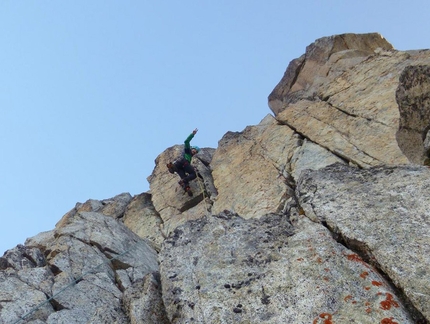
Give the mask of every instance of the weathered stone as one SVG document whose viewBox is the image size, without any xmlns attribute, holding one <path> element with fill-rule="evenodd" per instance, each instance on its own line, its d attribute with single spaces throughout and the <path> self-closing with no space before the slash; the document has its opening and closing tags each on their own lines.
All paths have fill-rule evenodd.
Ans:
<svg viewBox="0 0 430 324">
<path fill-rule="evenodd" d="M 50 230 L 52 231 L 48 231 L 42 232 L 30 238 L 28 238 L 25 242 L 25 246 L 28 247 L 33 247 L 38 248 L 41 252 L 45 254 L 47 248 L 48 250 L 50 245 L 54 243 L 55 239 L 55 230 Z"/>
<path fill-rule="evenodd" d="M 281 210 L 287 198 L 288 188 L 286 184 L 288 164 L 292 157 L 294 149 L 298 148 L 298 140 L 294 135 L 294 131 L 287 127 L 278 124 L 270 115 L 263 122 L 256 126 L 250 126 L 240 133 L 228 133 L 219 141 L 219 145 L 215 153 L 211 164 L 213 171 L 214 182 L 219 194 L 214 203 L 212 212 L 216 214 L 226 209 L 237 213 L 246 218 L 259 217 L 265 214 Z"/>
<path fill-rule="evenodd" d="M 165 238 L 171 233 L 179 226 L 183 224 L 188 221 L 198 219 L 209 213 L 212 207 L 212 203 L 209 198 L 205 198 L 204 200 L 195 206 L 185 210 L 180 213 L 173 214 L 171 218 L 165 222 L 162 227 L 162 231 Z"/>
<path fill-rule="evenodd" d="M 340 164 L 336 164 L 317 171 L 304 171 L 297 187 L 298 198 L 305 214 L 315 221 L 325 222 L 331 230 L 342 238 L 348 246 L 357 251 L 389 277 L 397 288 L 404 293 L 407 299 L 425 318 L 430 319 L 430 216 L 428 200 L 430 193 L 430 170 L 425 167 L 412 166 L 396 167 L 383 167 L 361 170 Z"/>
<path fill-rule="evenodd" d="M 301 57 L 292 61 L 288 67 L 282 79 L 269 96 L 269 105 L 271 109 L 276 115 L 285 109 L 285 105 L 301 99 L 313 98 L 318 93 L 319 87 L 327 83 L 327 79 L 334 78 L 340 75 L 345 71 L 353 68 L 364 60 L 378 50 L 393 50 L 392 45 L 385 40 L 379 33 L 370 33 L 368 34 L 343 34 L 320 38 L 306 48 L 306 53 Z"/>
<path fill-rule="evenodd" d="M 161 291 L 161 285 L 159 275 L 151 274 L 147 274 L 143 279 L 138 281 L 129 289 L 124 294 L 124 306 L 127 310 L 127 314 L 131 324 L 166 324 L 170 323 L 167 317 L 166 311 L 162 300 Z"/>
<path fill-rule="evenodd" d="M 284 111 L 278 115 L 278 119 L 296 130 L 315 143 L 325 148 L 344 159 L 362 167 L 366 167 L 386 163 L 408 163 L 408 161 L 399 148 L 395 136 L 395 129 L 381 123 L 373 123 L 365 118 L 355 117 L 345 113 L 329 104 L 323 101 L 313 102 L 303 100 L 289 106 L 289 109 Z"/>
<path fill-rule="evenodd" d="M 0 271 L 0 323 L 13 323 L 26 313 L 32 312 L 27 319 L 39 319 L 45 321 L 54 310 L 51 304 L 47 303 L 45 294 L 41 291 L 35 288 L 30 284 L 25 283 L 12 272 Z M 42 305 L 39 309 L 36 307 Z"/>
<path fill-rule="evenodd" d="M 122 193 L 110 199 L 105 199 L 100 201 L 92 199 L 88 200 L 84 204 L 78 203 L 72 212 L 98 212 L 104 214 L 102 215 L 110 216 L 114 218 L 120 218 L 124 215 L 125 209 L 133 197 L 128 193 Z"/>
<path fill-rule="evenodd" d="M 320 146 L 314 143 L 307 140 L 304 140 L 302 145 L 296 149 L 293 156 L 291 160 L 291 167 L 290 167 L 293 178 L 296 180 L 299 178 L 301 172 L 306 169 L 317 170 L 334 163 L 346 163 L 342 159 Z"/>
<path fill-rule="evenodd" d="M 147 272 L 153 272 L 158 268 L 155 251 L 150 248 L 145 242 L 123 225 L 111 217 L 107 217 L 98 213 L 82 212 L 74 215 L 71 219 L 64 218 L 59 223 L 61 227 L 57 224 L 56 232 L 60 240 L 64 236 L 68 240 L 76 239 L 95 251 L 93 253 L 98 254 L 101 252 L 109 258 L 115 257 L 121 255 L 120 259 L 113 262 L 113 266 L 118 269 L 131 267 L 131 265 L 138 267 L 142 266 L 147 268 Z M 137 252 L 140 256 L 137 261 L 135 256 Z M 105 235 L 108 229 L 110 235 Z"/>
<path fill-rule="evenodd" d="M 425 154 L 428 156 L 430 153 L 430 130 L 428 130 L 424 142 L 424 146 Z M 429 166 L 430 166 L 430 158 L 426 158 L 425 162 L 424 160 L 424 165 Z"/>
<path fill-rule="evenodd" d="M 54 303 L 61 309 L 60 313 L 64 310 L 70 310 L 76 311 L 82 314 L 79 323 L 128 323 L 126 316 L 121 310 L 121 300 L 122 294 L 110 276 L 103 272 L 85 274 L 75 285 L 71 279 L 69 284 L 73 284 L 69 288 L 64 290 L 64 285 L 54 285 L 54 295 L 57 294 L 54 299 Z M 50 319 L 53 320 L 54 318 L 58 320 L 58 316 L 64 317 L 64 314 L 54 314 Z M 67 316 L 66 318 L 70 317 L 70 314 L 66 311 Z"/>
<path fill-rule="evenodd" d="M 196 206 L 201 203 L 203 199 L 213 194 L 215 194 L 211 172 L 207 165 L 209 160 L 211 160 L 212 149 L 203 149 L 198 154 L 193 157 L 192 164 L 195 168 L 200 176 L 189 183 L 193 193 L 192 197 L 188 196 L 177 182 L 181 179 L 175 174 L 170 174 L 166 166 L 168 162 L 172 162 L 183 154 L 184 145 L 176 145 L 166 150 L 158 156 L 155 162 L 156 165 L 151 175 L 148 179 L 150 186 L 153 204 L 165 224 L 171 221 L 182 223 L 186 221 L 186 219 L 181 220 L 181 213 Z M 204 162 L 198 159 L 201 154 Z"/>
<path fill-rule="evenodd" d="M 328 230 L 322 226 L 311 222 L 305 216 L 299 216 L 294 227 L 290 224 L 285 216 L 269 215 L 256 219 L 246 220 L 235 215 L 223 213 L 194 221 L 177 228 L 174 234 L 166 240 L 160 255 L 163 298 L 169 319 L 173 323 L 203 322 L 218 323 L 321 323 L 329 320 L 335 323 L 355 322 L 360 323 L 377 323 L 389 318 L 401 323 L 413 323 L 401 302 L 385 280 L 373 267 L 361 260 L 359 256 L 335 241 Z"/>
<path fill-rule="evenodd" d="M 20 280 L 33 287 L 43 292 L 47 296 L 52 296 L 52 288 L 54 284 L 54 275 L 51 270 L 49 266 L 42 266 L 44 267 L 39 267 L 28 269 L 18 270 L 17 275 Z"/>
<path fill-rule="evenodd" d="M 29 321 L 42 321 L 48 323 L 129 323 L 122 307 L 123 289 L 125 285 L 117 285 L 116 271 L 120 271 L 124 283 L 126 274 L 130 286 L 150 273 L 158 271 L 157 254 L 144 241 L 113 217 L 93 212 L 75 211 L 66 214 L 57 225 L 55 230 L 44 235 L 26 240 L 34 246 L 19 246 L 6 252 L 3 258 L 5 267 L 0 273 L 0 317 L 3 323 L 13 323 L 21 317 Z M 43 242 L 49 243 L 49 247 L 43 246 Z M 44 256 L 41 251 L 46 251 Z"/>
<path fill-rule="evenodd" d="M 38 267 L 36 266 L 45 266 L 46 262 L 45 258 L 41 251 L 37 248 L 30 247 L 19 245 L 13 249 L 6 251 L 1 259 L 6 260 L 6 264 L 16 270 Z"/>
<path fill-rule="evenodd" d="M 400 77 L 399 84 L 396 93 L 396 99 L 398 103 L 400 114 L 399 129 L 396 135 L 399 146 L 402 151 L 409 160 L 414 163 L 422 164 L 430 157 L 429 152 L 425 145 L 425 140 L 430 127 L 430 65 L 424 66 L 409 66 L 404 69 Z"/>
<path fill-rule="evenodd" d="M 152 242 L 152 246 L 155 250 L 159 251 L 164 238 L 161 229 L 163 222 L 160 216 L 153 206 L 151 199 L 152 195 L 148 193 L 142 193 L 142 194 L 135 196 L 126 208 L 123 219 L 125 225 L 140 237 L 146 239 Z"/>
<path fill-rule="evenodd" d="M 374 51 L 378 43 L 371 45 L 365 50 L 353 41 L 349 46 L 358 46 L 355 53 L 361 57 L 361 62 L 357 62 L 356 57 L 351 61 L 350 52 L 335 52 L 336 47 L 320 49 L 321 44 L 333 42 L 337 37 L 319 40 L 309 47 L 295 78 L 286 82 L 281 81 L 276 90 L 276 109 L 272 109 L 281 123 L 288 125 L 300 134 L 343 158 L 360 166 L 365 167 L 383 164 L 395 164 L 422 163 L 426 157 L 423 144 L 430 120 L 426 112 L 426 95 L 428 89 L 425 66 L 430 65 L 430 51 L 417 51 L 401 52 L 390 49 L 390 45 L 377 47 L 390 51 Z M 310 71 L 306 72 L 304 66 L 318 67 L 314 78 L 310 78 Z M 422 108 L 414 115 L 410 113 L 414 103 L 420 103 Z M 365 34 L 356 39 L 375 39 L 375 34 Z M 407 67 L 422 64 L 420 69 Z M 402 72 L 406 69 L 413 69 L 413 73 Z M 406 87 L 413 90 L 405 92 Z M 408 129 L 413 124 L 415 128 Z M 292 80 L 297 80 L 291 85 Z M 361 46 L 367 46 L 364 42 Z"/>
</svg>

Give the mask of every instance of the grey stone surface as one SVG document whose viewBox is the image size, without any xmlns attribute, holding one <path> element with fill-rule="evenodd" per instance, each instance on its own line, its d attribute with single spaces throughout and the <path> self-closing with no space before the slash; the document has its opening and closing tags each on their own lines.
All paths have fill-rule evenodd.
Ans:
<svg viewBox="0 0 430 324">
<path fill-rule="evenodd" d="M 391 318 L 400 323 L 414 323 L 387 281 L 373 267 L 366 263 L 356 254 L 334 240 L 327 229 L 303 216 L 297 216 L 291 225 L 286 216 L 272 215 L 246 220 L 234 214 L 222 213 L 190 222 L 177 228 L 174 234 L 166 240 L 160 256 L 160 267 L 164 302 L 171 323 L 321 323 L 325 320 L 335 323 L 379 323 L 385 318 Z"/>
<path fill-rule="evenodd" d="M 430 215 L 428 199 L 430 192 L 430 171 L 427 167 L 417 166 L 389 167 L 378 167 L 367 170 L 361 170 L 337 164 L 318 171 L 310 171 L 303 173 L 297 188 L 299 201 L 306 214 L 315 221 L 324 222 L 350 246 L 356 250 L 389 277 L 393 284 L 406 295 L 407 300 L 428 319 L 430 318 L 430 283 L 429 279 L 430 269 Z"/>
<path fill-rule="evenodd" d="M 37 323 L 130 323 L 123 306 L 123 294 L 137 282 L 149 274 L 158 271 L 157 253 L 145 242 L 115 218 L 116 212 L 107 217 L 101 213 L 74 210 L 66 214 L 57 224 L 55 230 L 27 240 L 27 246 L 20 245 L 6 252 L 0 260 L 0 315 L 1 323 L 14 323 L 22 318 L 26 321 Z M 118 283 L 121 276 L 123 285 Z M 91 202 L 92 206 L 98 205 Z"/>
</svg>

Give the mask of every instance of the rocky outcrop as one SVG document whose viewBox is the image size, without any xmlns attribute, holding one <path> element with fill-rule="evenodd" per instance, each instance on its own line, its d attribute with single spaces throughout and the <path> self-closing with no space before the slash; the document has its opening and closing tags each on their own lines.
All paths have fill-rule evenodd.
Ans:
<svg viewBox="0 0 430 324">
<path fill-rule="evenodd" d="M 146 242 L 114 218 L 123 204 L 124 194 L 117 197 L 102 202 L 91 200 L 84 204 L 80 204 L 61 219 L 54 230 L 40 234 L 27 240 L 25 246 L 20 245 L 6 252 L 0 260 L 0 323 L 7 323 L 128 323 L 135 315 L 135 304 L 130 302 L 125 309 L 131 314 L 127 317 L 123 307 L 123 294 L 132 295 L 137 288 L 140 292 L 138 299 L 141 304 L 158 305 L 162 305 L 160 297 L 140 287 L 150 284 L 160 286 L 157 275 L 158 271 L 157 254 Z M 140 311 L 139 318 L 154 318 L 152 307 Z M 162 323 L 166 313 L 160 312 L 152 323 Z M 107 216 L 100 212 L 93 212 L 94 209 L 111 214 Z M 143 323 L 140 319 L 133 323 Z"/>
<path fill-rule="evenodd" d="M 426 137 L 429 130 L 430 112 L 430 65 L 413 65 L 405 68 L 400 76 L 399 85 L 396 92 L 396 100 L 399 106 L 400 117 L 399 128 L 396 134 L 397 141 L 401 150 L 412 162 L 419 163 L 423 162 L 427 165 L 429 165 L 430 148 L 426 144 L 430 139 Z"/>
<path fill-rule="evenodd" d="M 183 145 L 176 145 L 168 149 L 158 156 L 155 162 L 156 165 L 152 173 L 148 178 L 152 195 L 152 203 L 162 219 L 164 226 L 164 230 L 166 234 L 170 233 L 179 225 L 187 221 L 201 217 L 206 211 L 209 198 L 217 195 L 214 185 L 209 164 L 213 155 L 214 149 L 206 148 L 202 149 L 192 162 L 199 175 L 196 180 L 190 183 L 193 194 L 191 198 L 186 194 L 178 184 L 180 178 L 175 174 L 170 174 L 167 170 L 167 163 L 175 161 L 182 153 L 184 148 Z"/>
<path fill-rule="evenodd" d="M 300 134 L 337 155 L 361 167 L 366 167 L 384 164 L 403 164 L 414 163 L 423 164 L 427 157 L 424 147 L 424 142 L 430 120 L 428 113 L 428 71 L 423 67 L 430 65 L 430 51 L 395 51 L 379 34 L 357 35 L 340 35 L 317 41 L 308 47 L 300 65 L 290 65 L 283 79 L 269 97 L 269 103 L 279 122 L 290 127 Z M 363 44 L 355 49 L 349 45 L 357 43 Z M 312 73 L 316 74 L 315 78 L 310 77 Z M 335 46 L 340 43 L 346 46 Z M 362 41 L 363 37 L 369 41 Z"/>
<path fill-rule="evenodd" d="M 320 89 L 347 71 L 359 65 L 376 52 L 383 52 L 394 50 L 393 46 L 378 33 L 372 33 L 370 34 L 344 34 L 321 38 L 317 40 L 306 48 L 306 53 L 291 62 L 288 67 L 282 79 L 269 96 L 269 106 L 276 116 L 284 110 L 286 105 L 304 99 L 315 98 L 319 96 Z"/>
<path fill-rule="evenodd" d="M 163 221 L 151 201 L 152 195 L 148 193 L 143 193 L 134 197 L 125 208 L 123 218 L 124 225 L 130 229 L 140 237 L 148 239 L 151 246 L 157 251 L 161 250 L 161 245 L 164 240 L 163 225 Z"/>
<path fill-rule="evenodd" d="M 419 310 L 426 318 L 430 318 L 430 287 L 428 280 L 430 265 L 430 221 L 427 201 L 430 194 L 430 170 L 426 167 L 411 166 L 399 167 L 382 167 L 365 170 L 359 170 L 336 164 L 319 171 L 307 171 L 302 173 L 297 189 L 300 204 L 307 216 L 312 220 L 326 224 L 344 243 L 358 252 L 365 260 L 379 269 L 381 273 L 388 277 L 409 303 Z"/>
<path fill-rule="evenodd" d="M 227 132 L 220 140 L 216 149 L 204 148 L 192 159 L 199 176 L 192 184 L 193 198 L 186 195 L 178 184 L 178 176 L 167 171 L 166 165 L 182 153 L 183 145 L 170 146 L 156 158 L 154 170 L 148 178 L 151 191 L 132 197 L 128 192 L 103 201 L 91 200 L 78 204 L 58 222 L 55 229 L 28 239 L 24 245 L 7 251 L 0 261 L 0 323 L 282 323 L 430 323 L 430 258 L 430 207 L 427 201 L 430 186 L 429 155 L 430 147 L 429 50 L 398 52 L 379 34 L 346 34 L 322 38 L 308 46 L 304 55 L 290 63 L 284 76 L 269 97 L 269 104 L 274 114 L 265 116 L 258 125 L 248 126 L 241 132 Z"/>
<path fill-rule="evenodd" d="M 298 216 L 292 225 L 286 216 L 267 215 L 258 219 L 245 220 L 237 215 L 222 213 L 217 215 L 190 222 L 176 229 L 175 234 L 166 241 L 165 248 L 160 256 L 163 287 L 163 297 L 168 314 L 172 323 L 297 323 L 347 323 L 353 321 L 359 323 L 379 323 L 390 317 L 401 323 L 414 323 L 388 282 L 371 266 L 363 261 L 359 256 L 334 240 L 327 229 L 303 216 Z"/>
<path fill-rule="evenodd" d="M 218 195 L 213 207 L 213 213 L 216 214 L 226 209 L 236 212 L 246 218 L 257 217 L 272 212 L 277 212 L 282 209 L 288 196 L 287 190 L 288 162 L 292 157 L 294 151 L 298 146 L 298 140 L 291 129 L 281 126 L 269 115 L 259 125 L 247 127 L 242 133 L 227 133 L 220 141 L 211 164 L 215 185 L 218 190 Z"/>
</svg>

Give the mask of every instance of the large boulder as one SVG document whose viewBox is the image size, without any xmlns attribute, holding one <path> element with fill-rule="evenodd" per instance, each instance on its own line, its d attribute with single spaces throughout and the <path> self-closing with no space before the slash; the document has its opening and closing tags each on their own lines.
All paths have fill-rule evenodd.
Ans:
<svg viewBox="0 0 430 324">
<path fill-rule="evenodd" d="M 321 39 L 309 46 L 299 66 L 290 65 L 284 78 L 269 97 L 269 103 L 279 122 L 289 126 L 305 137 L 342 158 L 361 167 L 367 167 L 385 164 L 405 164 L 414 163 L 423 164 L 427 157 L 424 142 L 430 123 L 428 92 L 429 91 L 428 70 L 430 63 L 430 51 L 396 51 L 381 37 L 374 34 L 341 35 Z M 340 43 L 340 39 L 361 40 L 344 42 L 347 46 L 333 46 Z M 309 77 L 312 69 L 316 69 L 314 78 Z"/>
<path fill-rule="evenodd" d="M 212 213 L 217 214 L 226 209 L 237 213 L 245 218 L 259 217 L 269 213 L 276 213 L 283 210 L 286 202 L 294 193 L 294 180 L 300 173 L 303 168 L 318 169 L 336 162 L 344 162 L 340 158 L 323 148 L 306 141 L 297 133 L 288 126 L 280 125 L 272 116 L 268 115 L 257 126 L 249 126 L 242 132 L 229 132 L 220 140 L 211 164 L 214 183 L 219 192 L 212 209 Z"/>
<path fill-rule="evenodd" d="M 146 242 L 113 217 L 118 214 L 117 199 L 112 199 L 113 205 L 109 209 L 112 216 L 105 216 L 101 212 L 79 211 L 81 205 L 66 214 L 57 224 L 55 230 L 41 234 L 27 240 L 25 246 L 19 246 L 6 252 L 0 260 L 0 295 L 0 318 L 2 323 L 14 323 L 20 318 L 37 323 L 130 323 L 122 305 L 124 293 L 135 288 L 149 274 L 158 272 L 157 254 Z M 144 294 L 140 299 L 147 298 L 149 302 L 155 298 Z M 101 204 L 94 202 L 86 204 L 96 206 Z"/>
<path fill-rule="evenodd" d="M 109 199 L 100 200 L 90 199 L 83 203 L 77 203 L 74 208 L 70 211 L 71 213 L 78 212 L 97 212 L 102 214 L 108 216 L 118 219 L 124 217 L 125 210 L 128 205 L 132 199 L 131 193 L 123 193 Z"/>
<path fill-rule="evenodd" d="M 306 215 L 314 221 L 326 224 L 333 233 L 383 273 L 398 290 L 410 306 L 430 320 L 430 213 L 428 199 L 430 192 L 430 170 L 426 167 L 414 166 L 392 167 L 376 167 L 365 171 L 339 164 L 336 164 L 320 170 L 303 172 L 297 187 L 298 200 Z"/>
<path fill-rule="evenodd" d="M 294 60 L 289 64 L 284 76 L 268 97 L 269 102 L 269 106 L 275 115 L 284 110 L 287 104 L 303 99 L 317 97 L 320 87 L 325 85 L 330 80 L 339 76 L 345 71 L 355 67 L 364 61 L 370 55 L 377 51 L 393 50 L 393 46 L 381 35 L 377 33 L 361 34 L 354 34 L 350 33 L 320 38 L 306 48 L 306 52 L 301 57 Z"/>
<path fill-rule="evenodd" d="M 127 207 L 124 213 L 123 221 L 125 225 L 140 237 L 149 240 L 152 246 L 155 250 L 159 251 L 164 240 L 165 235 L 163 231 L 163 222 L 159 214 L 154 207 L 151 200 L 152 196 L 150 193 L 142 193 L 134 197 L 127 206 Z"/>
<path fill-rule="evenodd" d="M 352 319 L 357 323 L 389 323 L 414 323 L 396 293 L 374 267 L 364 261 L 355 253 L 334 240 L 329 230 L 320 224 L 312 222 L 304 216 L 297 216 L 292 224 L 287 217 L 273 214 L 264 216 L 259 219 L 244 219 L 234 214 L 222 213 L 189 222 L 177 228 L 174 234 L 166 240 L 160 256 L 160 269 L 164 303 L 171 323 L 333 323 L 349 323 Z"/>
<path fill-rule="evenodd" d="M 250 126 L 240 133 L 227 133 L 220 141 L 211 164 L 215 185 L 218 191 L 218 195 L 213 207 L 212 212 L 216 214 L 226 209 L 238 213 L 244 218 L 259 217 L 265 214 L 282 210 L 286 199 L 288 198 L 286 180 L 288 173 L 287 165 L 298 145 L 298 140 L 291 129 L 278 124 L 272 117 L 268 116 L 258 126 Z"/>
</svg>

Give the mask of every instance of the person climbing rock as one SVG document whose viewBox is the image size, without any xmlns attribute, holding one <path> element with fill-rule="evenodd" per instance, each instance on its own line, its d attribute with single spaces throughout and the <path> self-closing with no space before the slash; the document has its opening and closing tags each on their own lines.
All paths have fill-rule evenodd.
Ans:
<svg viewBox="0 0 430 324">
<path fill-rule="evenodd" d="M 190 187 L 188 183 L 198 177 L 194 168 L 191 164 L 192 157 L 200 151 L 199 147 L 195 146 L 190 146 L 191 141 L 197 132 L 198 131 L 197 127 L 186 139 L 184 142 L 185 146 L 183 154 L 181 157 L 173 162 L 168 163 L 167 166 L 170 173 L 177 173 L 181 179 L 178 183 L 182 186 L 182 187 L 188 194 L 188 195 L 192 196 L 192 192 Z"/>
</svg>

